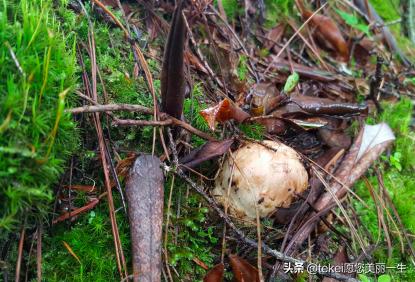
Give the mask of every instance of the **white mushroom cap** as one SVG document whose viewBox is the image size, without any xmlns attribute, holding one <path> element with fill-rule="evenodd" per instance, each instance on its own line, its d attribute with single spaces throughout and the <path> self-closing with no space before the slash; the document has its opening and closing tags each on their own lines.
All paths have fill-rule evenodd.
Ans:
<svg viewBox="0 0 415 282">
<path fill-rule="evenodd" d="M 258 207 L 259 217 L 266 217 L 280 207 L 288 208 L 293 201 L 295 195 L 305 191 L 308 185 L 308 176 L 298 154 L 291 148 L 279 142 L 271 141 L 262 141 L 266 146 L 256 143 L 248 143 L 232 153 L 225 162 L 216 181 L 212 194 L 222 206 L 228 205 L 230 214 L 244 220 L 251 220 L 256 218 L 256 204 Z"/>
</svg>

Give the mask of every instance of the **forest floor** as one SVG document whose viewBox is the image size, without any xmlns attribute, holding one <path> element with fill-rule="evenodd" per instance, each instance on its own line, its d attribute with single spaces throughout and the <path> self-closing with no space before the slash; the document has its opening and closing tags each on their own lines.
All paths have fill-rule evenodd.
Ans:
<svg viewBox="0 0 415 282">
<path fill-rule="evenodd" d="M 415 135 L 414 131 L 415 45 L 403 34 L 408 34 L 407 19 L 400 16 L 411 9 L 399 5 L 399 1 L 316 1 L 312 4 L 288 0 L 244 1 L 184 1 L 183 11 L 175 8 L 174 1 L 49 1 L 12 1 L 0 3 L 0 214 L 0 269 L 3 281 L 127 281 L 133 272 L 134 256 L 131 226 L 142 224 L 127 216 L 132 204 L 126 189 L 135 158 L 148 154 L 157 156 L 163 164 L 164 193 L 159 196 L 165 211 L 153 220 L 163 226 L 161 239 L 148 234 L 161 245 L 161 278 L 167 281 L 326 281 L 356 279 L 363 281 L 413 281 L 415 277 Z M 255 198 L 253 218 L 246 210 L 241 217 L 233 203 L 215 194 L 225 169 L 245 146 L 258 144 L 270 152 L 265 139 L 290 147 L 307 178 L 304 188 L 264 217 L 259 214 L 269 197 Z M 355 269 L 339 272 L 305 271 L 309 264 L 328 265 L 348 265 Z M 261 167 L 252 173 L 272 178 L 274 171 Z M 225 180 L 229 194 L 239 192 L 231 180 Z M 159 203 L 151 198 L 142 200 L 151 207 Z M 300 178 L 300 172 L 295 171 L 293 183 Z"/>
</svg>

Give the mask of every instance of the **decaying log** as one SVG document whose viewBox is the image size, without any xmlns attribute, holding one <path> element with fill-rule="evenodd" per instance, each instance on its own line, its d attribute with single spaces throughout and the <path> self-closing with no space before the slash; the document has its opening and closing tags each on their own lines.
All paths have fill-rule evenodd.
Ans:
<svg viewBox="0 0 415 282">
<path fill-rule="evenodd" d="M 134 281 L 147 282 L 156 282 L 161 280 L 161 249 L 162 235 L 164 187 L 164 178 L 163 173 L 160 167 L 161 163 L 157 157 L 149 155 L 140 155 L 136 160 L 130 172 L 126 185 L 126 189 L 132 246 L 133 268 L 133 273 Z"/>
</svg>

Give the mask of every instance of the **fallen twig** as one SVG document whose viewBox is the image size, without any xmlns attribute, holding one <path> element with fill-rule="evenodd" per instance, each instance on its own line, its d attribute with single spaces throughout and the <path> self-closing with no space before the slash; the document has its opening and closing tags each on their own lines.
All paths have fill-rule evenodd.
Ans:
<svg viewBox="0 0 415 282">
<path fill-rule="evenodd" d="M 80 208 L 67 212 L 64 213 L 58 217 L 54 219 L 53 218 L 52 225 L 53 225 L 60 222 L 65 220 L 76 216 L 87 211 L 92 209 L 99 203 L 99 199 L 95 198 L 97 199 L 94 199 L 84 206 Z"/>
<path fill-rule="evenodd" d="M 20 232 L 20 237 L 18 247 L 18 254 L 16 262 L 16 268 L 15 277 L 15 281 L 18 282 L 20 281 L 20 275 L 21 265 L 23 254 L 23 246 L 25 238 L 25 225 L 26 219 L 25 219 Z"/>
<path fill-rule="evenodd" d="M 127 120 L 114 118 L 113 125 L 120 126 L 158 126 L 175 125 L 179 126 L 188 131 L 204 139 L 212 141 L 216 141 L 216 139 L 210 135 L 195 128 L 189 124 L 183 121 L 170 116 L 164 113 L 159 113 L 160 121 L 136 120 Z M 122 104 L 114 104 L 101 105 L 97 105 L 78 107 L 66 111 L 74 114 L 85 113 L 97 113 L 101 112 L 122 111 L 139 112 L 145 114 L 153 114 L 153 110 L 149 108 L 142 106 L 138 105 Z"/>
</svg>

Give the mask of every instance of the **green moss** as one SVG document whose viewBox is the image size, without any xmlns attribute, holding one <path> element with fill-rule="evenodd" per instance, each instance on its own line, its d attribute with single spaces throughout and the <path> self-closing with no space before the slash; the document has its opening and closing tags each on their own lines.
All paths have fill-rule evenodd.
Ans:
<svg viewBox="0 0 415 282">
<path fill-rule="evenodd" d="M 177 183 L 174 188 L 173 205 L 170 211 L 170 224 L 174 229 L 170 228 L 167 247 L 169 254 L 169 264 L 176 269 L 179 274 L 180 279 L 187 281 L 201 281 L 206 271 L 194 262 L 194 258 L 200 260 L 210 268 L 214 265 L 214 259 L 221 255 L 215 252 L 220 248 L 214 248 L 218 244 L 218 240 L 214 232 L 216 228 L 214 224 L 207 220 L 209 209 L 205 206 L 200 196 L 192 192 L 186 194 L 186 186 L 181 183 Z M 170 185 L 170 181 L 166 181 L 166 188 Z M 177 205 L 180 205 L 180 211 L 177 213 Z M 167 197 L 166 199 L 166 213 L 167 211 Z M 179 278 L 174 275 L 176 279 Z"/>
<path fill-rule="evenodd" d="M 233 21 L 240 12 L 243 12 L 243 9 L 239 8 L 242 7 L 239 5 L 237 0 L 222 0 L 222 5 L 227 17 L 229 21 Z M 214 1 L 216 7 L 218 7 L 218 5 L 217 0 Z"/>
<path fill-rule="evenodd" d="M 102 206 L 78 218 L 73 227 L 69 229 L 63 223 L 58 226 L 48 235 L 44 239 L 43 247 L 45 251 L 43 257 L 42 270 L 45 281 L 118 281 L 119 277 L 113 245 L 113 239 L 110 220 L 104 203 Z M 129 236 L 129 228 L 125 216 L 120 212 L 117 217 L 117 221 L 124 252 L 128 259 L 130 246 Z M 80 263 L 68 251 L 63 242 L 66 242 L 79 259 Z"/>
<path fill-rule="evenodd" d="M 415 146 L 415 135 L 410 129 L 410 123 L 413 110 L 413 105 L 410 99 L 405 98 L 395 104 L 383 104 L 384 111 L 380 116 L 375 119 L 371 118 L 368 122 L 373 123 L 383 121 L 389 124 L 394 131 L 396 138 L 392 152 L 389 157 L 383 156 L 377 166 L 380 170 L 383 177 L 384 184 L 393 202 L 406 230 L 411 234 L 415 234 L 415 212 L 413 205 L 415 198 L 415 180 L 413 176 L 415 172 L 415 152 L 413 149 Z M 397 230 L 393 224 L 389 224 L 389 229 L 395 233 L 390 233 L 393 245 L 393 253 L 391 258 L 388 258 L 386 245 L 383 230 L 378 228 L 378 220 L 375 203 L 371 197 L 366 184 L 364 181 L 359 181 L 356 186 L 356 190 L 369 207 L 369 210 L 359 202 L 355 201 L 354 205 L 364 225 L 375 239 L 380 235 L 381 241 L 374 254 L 376 262 L 385 262 L 389 266 L 395 266 L 399 263 L 405 263 L 408 269 L 402 273 L 393 268 L 390 273 L 394 281 L 413 281 L 415 278 L 415 270 L 412 264 L 400 250 L 401 246 L 396 233 L 402 230 Z M 376 175 L 369 173 L 368 180 L 374 189 L 379 193 L 379 184 Z M 389 214 L 394 214 L 390 209 Z"/>
<path fill-rule="evenodd" d="M 73 99 L 71 94 L 75 87 L 75 67 L 74 36 L 64 36 L 55 17 L 51 12 L 51 1 L 1 1 L 0 6 L 0 74 L 0 199 L 0 229 L 14 230 L 22 221 L 23 217 L 27 218 L 27 224 L 35 224 L 49 210 L 49 204 L 52 197 L 52 187 L 62 172 L 67 158 L 78 146 L 78 134 L 71 116 L 62 112 L 64 107 L 69 105 Z"/>
<path fill-rule="evenodd" d="M 370 2 L 373 6 L 376 11 L 385 22 L 386 23 L 394 21 L 400 19 L 401 15 L 404 11 L 400 11 L 400 0 L 370 0 Z M 408 55 L 410 55 L 410 52 L 407 52 L 408 48 L 413 48 L 414 44 L 409 39 L 402 35 L 402 31 L 401 24 L 397 23 L 399 24 L 394 24 L 389 26 L 389 28 L 394 35 L 399 47 Z"/>
<path fill-rule="evenodd" d="M 263 140 L 264 136 L 264 134 L 266 131 L 264 126 L 260 124 L 241 124 L 240 123 L 239 128 L 247 137 L 257 140 Z"/>
<path fill-rule="evenodd" d="M 266 13 L 265 17 L 266 19 L 265 26 L 269 28 L 273 27 L 284 18 L 292 13 L 294 5 L 294 1 L 292 0 L 265 0 L 266 9 Z"/>
</svg>

